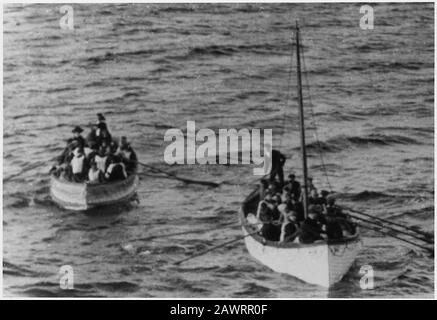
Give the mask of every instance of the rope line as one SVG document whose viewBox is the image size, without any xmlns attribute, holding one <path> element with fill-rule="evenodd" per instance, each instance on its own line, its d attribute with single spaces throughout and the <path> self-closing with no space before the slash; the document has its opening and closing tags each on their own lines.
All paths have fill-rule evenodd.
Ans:
<svg viewBox="0 0 437 320">
<path fill-rule="evenodd" d="M 320 158 L 322 166 L 322 167 L 330 192 L 332 192 L 332 187 L 330 183 L 325 163 L 319 138 L 318 135 L 318 129 L 317 131 L 318 126 L 315 117 L 315 115 L 310 91 L 310 87 L 308 78 L 306 65 L 305 60 L 304 51 L 302 47 L 301 49 L 302 63 L 304 71 L 305 82 L 308 96 L 308 100 L 312 118 L 313 122 L 312 123 L 315 129 L 314 131 L 317 144 L 317 148 Z M 303 43 L 303 39 L 302 37 L 302 41 Z"/>
</svg>

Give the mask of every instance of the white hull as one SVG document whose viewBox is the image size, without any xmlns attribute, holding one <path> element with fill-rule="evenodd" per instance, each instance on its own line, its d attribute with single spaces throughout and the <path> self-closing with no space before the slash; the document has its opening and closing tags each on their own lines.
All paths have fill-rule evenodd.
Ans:
<svg viewBox="0 0 437 320">
<path fill-rule="evenodd" d="M 357 238 L 349 242 L 337 244 L 328 244 L 325 242 L 318 244 L 305 245 L 293 243 L 294 247 L 286 246 L 288 247 L 265 245 L 253 237 L 248 234 L 247 230 L 243 227 L 244 235 L 248 235 L 245 239 L 246 246 L 250 254 L 259 261 L 276 272 L 288 274 L 308 283 L 325 287 L 329 287 L 341 280 L 353 263 L 361 247 L 361 241 Z"/>
<path fill-rule="evenodd" d="M 138 176 L 135 174 L 130 176 L 125 180 L 114 182 L 98 184 L 78 183 L 71 182 L 64 179 L 52 176 L 51 179 L 50 193 L 53 200 L 62 207 L 69 210 L 82 211 L 101 206 L 105 206 L 125 202 L 131 199 L 135 195 L 138 184 Z"/>
<path fill-rule="evenodd" d="M 256 212 L 259 200 L 259 192 L 256 188 L 245 200 L 240 211 L 240 219 L 242 224 L 245 242 L 247 249 L 251 255 L 261 263 L 275 271 L 281 273 L 288 274 L 308 283 L 321 286 L 328 288 L 334 284 L 340 281 L 350 268 L 359 252 L 362 246 L 358 228 L 356 228 L 356 234 L 352 237 L 347 238 L 334 242 L 321 241 L 313 244 L 287 243 L 282 243 L 271 241 L 267 241 L 257 233 L 257 227 L 250 225 L 246 218 L 247 214 Z"/>
</svg>

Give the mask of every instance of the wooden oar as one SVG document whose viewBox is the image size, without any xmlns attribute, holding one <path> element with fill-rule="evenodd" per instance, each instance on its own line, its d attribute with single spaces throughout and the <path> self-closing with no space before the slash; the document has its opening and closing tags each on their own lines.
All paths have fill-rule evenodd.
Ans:
<svg viewBox="0 0 437 320">
<path fill-rule="evenodd" d="M 190 256 L 181 260 L 177 261 L 172 264 L 177 265 L 178 265 L 184 262 L 200 256 L 217 249 L 228 245 L 235 242 L 243 239 L 247 237 L 258 233 L 260 231 L 255 231 L 257 232 L 250 233 L 246 235 L 242 236 L 240 236 L 234 239 L 229 241 L 213 247 L 196 254 Z"/>
<path fill-rule="evenodd" d="M 355 215 L 349 214 L 345 214 L 348 216 L 352 218 L 353 219 L 359 220 L 367 223 L 376 225 L 376 226 L 384 228 L 398 233 L 406 235 L 425 242 L 429 244 L 434 244 L 434 241 L 427 239 L 429 238 L 424 238 L 420 236 L 412 234 L 402 230 L 399 230 L 390 226 L 385 225 L 381 222 L 377 221 L 372 221 Z"/>
<path fill-rule="evenodd" d="M 205 232 L 223 229 L 226 228 L 241 228 L 241 224 L 235 225 L 233 225 L 239 222 L 233 222 L 217 227 L 217 226 L 212 228 L 204 229 L 198 229 L 186 231 L 172 233 L 166 234 L 162 234 L 149 236 L 147 237 L 130 240 L 130 242 L 139 241 L 145 241 L 154 239 L 165 238 L 175 236 L 188 234 Z M 245 224 L 249 226 L 254 226 L 259 225 L 264 223 L 262 222 L 257 222 L 259 223 Z"/>
<path fill-rule="evenodd" d="M 429 247 L 424 246 L 400 237 L 393 235 L 388 232 L 386 232 L 377 228 L 368 226 L 361 223 L 357 223 L 359 226 L 370 230 L 375 231 L 388 236 L 410 244 L 417 247 L 427 251 L 432 254 L 434 254 L 434 249 Z"/>
<path fill-rule="evenodd" d="M 204 229 L 198 229 L 186 231 L 176 232 L 175 233 L 163 234 L 154 235 L 142 238 L 135 239 L 129 241 L 145 241 L 155 239 L 163 238 L 180 235 L 195 233 L 212 231 L 230 227 L 231 228 L 236 227 L 240 227 L 240 225 L 231 226 L 233 225 L 237 223 L 238 222 L 233 222 L 217 227 L 217 226 L 212 228 Z"/>
<path fill-rule="evenodd" d="M 180 177 L 173 173 L 165 171 L 147 164 L 138 161 L 134 162 L 142 166 L 149 169 L 153 172 L 157 172 L 163 174 L 176 180 L 182 181 L 182 182 L 209 186 L 210 187 L 218 187 L 222 184 L 220 183 L 213 182 L 211 181 L 197 180 Z"/>
<path fill-rule="evenodd" d="M 419 230 L 417 230 L 411 227 L 407 226 L 385 219 L 377 217 L 373 215 L 369 214 L 347 207 L 342 206 L 342 208 L 346 209 L 349 211 L 369 217 L 376 220 L 379 220 L 386 223 L 390 224 L 409 230 L 409 231 L 417 233 L 433 239 L 434 237 L 434 235 L 430 233 Z"/>
</svg>

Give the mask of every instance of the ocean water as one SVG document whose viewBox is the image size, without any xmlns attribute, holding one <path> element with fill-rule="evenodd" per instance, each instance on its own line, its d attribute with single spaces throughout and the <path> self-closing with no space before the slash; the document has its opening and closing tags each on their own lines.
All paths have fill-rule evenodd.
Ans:
<svg viewBox="0 0 437 320">
<path fill-rule="evenodd" d="M 293 277 L 273 272 L 253 259 L 241 240 L 175 266 L 176 261 L 241 236 L 237 215 L 241 202 L 252 190 L 256 181 L 251 166 L 197 165 L 168 166 L 163 162 L 164 134 L 169 127 L 185 129 L 187 121 L 196 121 L 197 128 L 273 128 L 274 146 L 287 155 L 286 170 L 301 174 L 296 93 L 295 55 L 291 55 L 294 23 L 299 19 L 304 52 L 304 99 L 306 116 L 309 171 L 319 189 L 332 189 L 340 195 L 339 203 L 434 233 L 434 4 L 374 4 L 374 30 L 361 30 L 359 4 L 228 4 L 178 5 L 174 4 L 96 5 L 74 4 L 74 30 L 61 30 L 59 5 L 4 5 L 3 205 L 3 280 L 5 296 L 146 297 L 210 297 L 389 298 L 433 297 L 434 288 L 434 259 L 417 248 L 371 231 L 363 230 L 363 247 L 354 265 L 339 284 L 328 290 L 301 282 Z M 128 136 L 141 161 L 185 177 L 228 183 L 212 188 L 159 178 L 144 171 L 138 191 L 140 204 L 79 213 L 61 209 L 50 200 L 48 171 L 54 157 L 59 154 L 74 125 L 88 126 L 98 112 L 104 113 L 112 134 Z M 74 270 L 74 290 L 62 290 L 59 285 L 59 268 L 70 264 Z M 376 288 L 367 291 L 360 288 L 360 268 L 365 265 L 373 266 Z M 194 231 L 180 236 L 168 234 Z"/>
</svg>

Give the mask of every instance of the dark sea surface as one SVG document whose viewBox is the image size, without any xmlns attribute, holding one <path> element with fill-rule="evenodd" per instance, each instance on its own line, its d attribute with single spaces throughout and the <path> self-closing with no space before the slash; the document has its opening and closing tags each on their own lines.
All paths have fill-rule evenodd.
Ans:
<svg viewBox="0 0 437 320">
<path fill-rule="evenodd" d="M 291 45 L 295 20 L 300 20 L 306 72 L 310 90 L 304 89 L 306 111 L 309 172 L 319 189 L 332 189 L 340 194 L 339 203 L 434 233 L 434 4 L 374 4 L 375 27 L 372 31 L 359 29 L 360 4 L 267 4 L 177 5 L 173 4 L 99 5 L 74 4 L 74 31 L 60 30 L 60 5 L 8 5 L 4 7 L 4 93 L 3 166 L 4 296 L 149 297 L 304 297 L 405 298 L 434 296 L 434 259 L 416 248 L 363 229 L 363 247 L 353 267 L 341 282 L 328 291 L 270 270 L 253 259 L 241 240 L 176 266 L 174 262 L 240 236 L 237 213 L 241 202 L 255 187 L 251 166 L 197 165 L 168 166 L 163 162 L 164 134 L 168 128 L 186 128 L 186 121 L 195 120 L 197 128 L 273 128 L 274 146 L 288 155 L 286 169 L 301 175 L 296 94 L 295 54 L 290 74 Z M 98 112 L 104 113 L 112 134 L 128 136 L 141 161 L 185 177 L 228 183 L 214 189 L 143 174 L 138 192 L 141 204 L 80 213 L 60 209 L 50 200 L 48 172 L 54 157 L 60 153 L 74 125 L 88 126 Z M 59 267 L 70 264 L 74 269 L 74 291 L 64 291 L 59 288 Z M 360 289 L 360 268 L 371 264 L 375 273 L 375 289 Z M 211 230 L 176 236 L 146 239 L 151 236 L 203 229 Z M 319 139 L 329 180 L 325 176 L 315 133 Z M 236 227 L 225 226 L 234 222 Z"/>
</svg>

